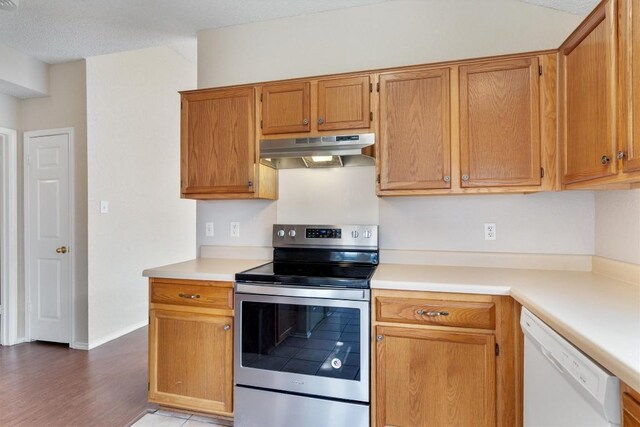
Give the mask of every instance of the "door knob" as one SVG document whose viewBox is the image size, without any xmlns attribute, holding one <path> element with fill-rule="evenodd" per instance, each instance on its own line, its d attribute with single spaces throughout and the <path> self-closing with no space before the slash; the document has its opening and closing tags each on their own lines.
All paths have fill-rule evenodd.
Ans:
<svg viewBox="0 0 640 427">
<path fill-rule="evenodd" d="M 56 249 L 56 253 L 60 253 L 64 254 L 67 253 L 68 250 L 66 246 L 62 246 Z"/>
</svg>

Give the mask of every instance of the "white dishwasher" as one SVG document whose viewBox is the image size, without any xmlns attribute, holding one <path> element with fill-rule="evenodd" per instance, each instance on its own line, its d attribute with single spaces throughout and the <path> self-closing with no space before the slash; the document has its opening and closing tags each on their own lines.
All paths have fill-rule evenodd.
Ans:
<svg viewBox="0 0 640 427">
<path fill-rule="evenodd" d="M 520 322 L 525 337 L 524 362 L 524 427 L 589 427 L 620 426 L 619 380 L 564 339 L 543 322 L 523 307 Z"/>
</svg>

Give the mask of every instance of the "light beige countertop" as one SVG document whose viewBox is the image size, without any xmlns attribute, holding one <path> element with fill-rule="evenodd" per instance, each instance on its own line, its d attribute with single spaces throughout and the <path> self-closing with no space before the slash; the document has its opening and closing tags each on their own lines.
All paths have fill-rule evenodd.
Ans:
<svg viewBox="0 0 640 427">
<path fill-rule="evenodd" d="M 371 288 L 501 295 L 510 295 L 589 356 L 636 390 L 640 390 L 640 286 L 616 280 L 589 272 L 441 266 L 390 264 L 379 264 L 371 283 Z M 199 258 L 190 261 L 144 270 L 143 275 L 148 277 L 201 280 L 233 281 L 236 273 L 270 262 L 265 259 L 241 259 Z"/>
<path fill-rule="evenodd" d="M 196 280 L 229 281 L 234 281 L 235 277 L 235 273 L 250 269 L 271 261 L 269 260 L 240 259 L 205 258 L 198 258 L 189 261 L 143 270 L 143 276 L 148 277 L 177 279 Z"/>
<path fill-rule="evenodd" d="M 375 288 L 501 295 L 510 295 L 589 356 L 636 390 L 640 390 L 640 286 L 616 280 L 589 272 L 582 272 L 493 268 L 387 264 L 380 264 L 373 277 L 370 287 Z"/>
</svg>

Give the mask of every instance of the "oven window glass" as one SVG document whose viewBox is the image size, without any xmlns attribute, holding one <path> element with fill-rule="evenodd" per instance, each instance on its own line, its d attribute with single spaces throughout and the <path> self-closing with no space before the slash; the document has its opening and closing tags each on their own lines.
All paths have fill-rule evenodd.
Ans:
<svg viewBox="0 0 640 427">
<path fill-rule="evenodd" d="M 360 326 L 360 309 L 251 302 L 244 301 L 242 305 L 242 366 L 258 369 L 337 378 L 356 381 L 360 381 L 360 345 L 361 341 Z"/>
</svg>

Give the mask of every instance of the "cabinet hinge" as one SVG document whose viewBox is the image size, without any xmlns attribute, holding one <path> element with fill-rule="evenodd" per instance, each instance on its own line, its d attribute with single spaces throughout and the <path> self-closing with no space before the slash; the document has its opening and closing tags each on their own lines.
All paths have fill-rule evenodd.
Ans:
<svg viewBox="0 0 640 427">
<path fill-rule="evenodd" d="M 373 85 L 371 82 L 369 86 L 370 86 L 370 92 L 373 92 Z"/>
<path fill-rule="evenodd" d="M 263 122 L 264 121 L 260 120 L 260 128 L 263 129 Z"/>
<path fill-rule="evenodd" d="M 539 65 L 538 68 L 539 76 L 542 76 L 543 72 L 543 69 L 541 65 Z"/>
<path fill-rule="evenodd" d="M 376 85 L 376 88 L 377 92 L 380 92 L 380 85 L 379 81 Z"/>
<path fill-rule="evenodd" d="M 545 174 L 544 168 L 542 166 L 540 169 L 540 177 L 543 178 L 544 178 Z"/>
<path fill-rule="evenodd" d="M 499 356 L 500 352 L 499 346 L 496 342 L 495 347 L 495 355 L 498 356 Z"/>
<path fill-rule="evenodd" d="M 28 155 L 26 157 L 26 164 L 29 165 L 31 164 L 31 157 L 32 156 Z"/>
<path fill-rule="evenodd" d="M 260 97 L 260 102 L 264 101 L 263 100 L 263 95 L 261 92 Z"/>
<path fill-rule="evenodd" d="M 373 112 L 370 112 L 370 121 L 373 121 Z"/>
<path fill-rule="evenodd" d="M 377 183 L 380 183 L 380 174 L 377 174 Z"/>
<path fill-rule="evenodd" d="M 148 381 L 148 391 L 150 391 L 150 384 Z"/>
</svg>

